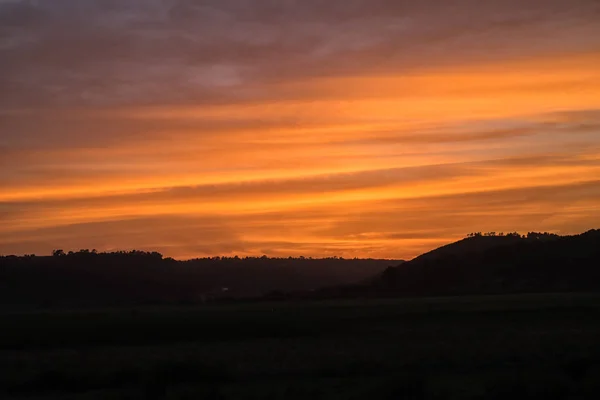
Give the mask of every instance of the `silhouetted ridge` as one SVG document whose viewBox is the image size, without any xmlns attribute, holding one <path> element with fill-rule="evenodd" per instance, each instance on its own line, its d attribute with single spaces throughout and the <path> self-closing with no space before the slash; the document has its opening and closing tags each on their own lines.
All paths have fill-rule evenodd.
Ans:
<svg viewBox="0 0 600 400">
<path fill-rule="evenodd" d="M 399 261 L 364 259 L 346 259 L 334 257 L 321 259 L 304 258 L 232 257 L 217 257 L 180 261 L 164 257 L 159 253 L 142 251 L 99 253 L 94 250 L 83 250 L 76 252 L 66 252 L 57 249 L 52 256 L 14 256 L 0 257 L 0 307 L 17 306 L 65 306 L 70 307 L 88 305 L 98 306 L 113 305 L 171 303 L 195 303 L 225 298 L 257 297 L 273 291 L 308 291 L 329 285 L 341 285 L 363 280 L 378 274 L 391 264 L 395 264 Z"/>
<path fill-rule="evenodd" d="M 521 240 L 521 237 L 509 236 L 471 236 L 450 244 L 441 247 L 421 255 L 411 261 L 423 261 L 427 260 L 429 261 L 445 257 L 457 256 L 469 254 L 475 254 L 487 251 L 495 247 L 497 247 L 515 243 Z"/>
<path fill-rule="evenodd" d="M 359 288 L 355 288 L 356 292 L 384 295 L 443 295 L 570 291 L 593 291 L 600 290 L 600 230 L 591 230 L 580 235 L 562 236 L 546 233 L 531 232 L 523 237 L 517 234 L 503 235 L 484 235 L 476 234 L 424 254 L 399 266 L 388 268 L 373 284 Z"/>
</svg>

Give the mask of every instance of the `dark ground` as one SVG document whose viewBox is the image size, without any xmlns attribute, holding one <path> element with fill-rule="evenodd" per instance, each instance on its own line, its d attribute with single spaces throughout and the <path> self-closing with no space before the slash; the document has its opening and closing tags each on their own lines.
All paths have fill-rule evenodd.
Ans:
<svg viewBox="0 0 600 400">
<path fill-rule="evenodd" d="M 559 294 L 553 295 L 530 295 L 323 302 L 265 303 L 177 308 L 147 308 L 91 311 L 7 313 L 0 314 L 0 398 L 11 399 L 376 399 L 410 398 L 415 399 L 487 399 L 502 398 L 577 399 L 600 398 L 600 295 Z"/>
</svg>

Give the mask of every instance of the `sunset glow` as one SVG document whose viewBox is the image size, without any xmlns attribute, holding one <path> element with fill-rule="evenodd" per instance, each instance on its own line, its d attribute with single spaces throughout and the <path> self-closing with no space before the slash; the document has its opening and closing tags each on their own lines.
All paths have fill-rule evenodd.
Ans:
<svg viewBox="0 0 600 400">
<path fill-rule="evenodd" d="M 155 250 L 178 259 L 210 255 L 333 256 L 407 259 L 473 231 L 548 231 L 566 234 L 600 227 L 600 6 L 596 1 L 497 1 L 493 7 L 478 1 L 445 2 L 426 14 L 421 6 L 395 7 L 396 1 L 294 2 L 280 8 L 271 2 L 220 1 L 200 3 L 182 1 L 108 2 L 86 0 L 47 2 L 1 1 L 0 79 L 0 254 L 47 253 L 56 248 L 136 249 Z"/>
</svg>

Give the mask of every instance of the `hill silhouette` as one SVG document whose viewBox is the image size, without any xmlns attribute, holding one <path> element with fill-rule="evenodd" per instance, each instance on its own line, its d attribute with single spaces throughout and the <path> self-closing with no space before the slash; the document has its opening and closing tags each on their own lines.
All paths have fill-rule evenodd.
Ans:
<svg viewBox="0 0 600 400">
<path fill-rule="evenodd" d="M 259 297 L 269 293 L 295 291 L 309 291 L 328 285 L 343 285 L 362 280 L 380 273 L 387 267 L 399 263 L 391 260 L 327 258 L 321 259 L 304 258 L 232 257 L 215 257 L 180 261 L 163 257 L 160 253 L 139 251 L 103 253 L 87 250 L 66 253 L 57 249 L 52 256 L 0 256 L 0 307 L 58 307 L 107 306 L 139 304 L 196 303 L 227 298 Z"/>
<path fill-rule="evenodd" d="M 0 256 L 0 307 L 62 307 L 184 303 L 198 303 L 220 299 L 260 298 L 273 300 L 286 299 L 315 299 L 345 297 L 396 297 L 519 293 L 600 291 L 600 230 L 591 230 L 582 234 L 569 236 L 532 232 L 522 236 L 518 234 L 474 233 L 463 239 L 423 254 L 408 262 L 370 259 L 313 258 L 217 257 L 180 261 L 163 257 L 160 253 L 139 251 L 104 253 L 86 250 L 66 253 L 59 249 L 51 256 Z"/>
<path fill-rule="evenodd" d="M 403 296 L 493 294 L 535 292 L 596 291 L 600 290 L 600 230 L 591 230 L 582 234 L 570 236 L 560 236 L 553 234 L 532 232 L 522 236 L 516 233 L 506 235 L 486 234 L 471 234 L 466 238 L 424 254 L 400 265 L 388 268 L 380 275 L 367 284 L 348 286 L 327 291 L 346 295 Z"/>
</svg>

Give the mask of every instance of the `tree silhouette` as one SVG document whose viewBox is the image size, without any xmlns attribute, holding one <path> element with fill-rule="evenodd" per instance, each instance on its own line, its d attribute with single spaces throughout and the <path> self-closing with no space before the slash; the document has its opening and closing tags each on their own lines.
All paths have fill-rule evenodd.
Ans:
<svg viewBox="0 0 600 400">
<path fill-rule="evenodd" d="M 64 251 L 62 249 L 52 250 L 52 255 L 55 257 L 61 257 L 66 255 Z"/>
</svg>

